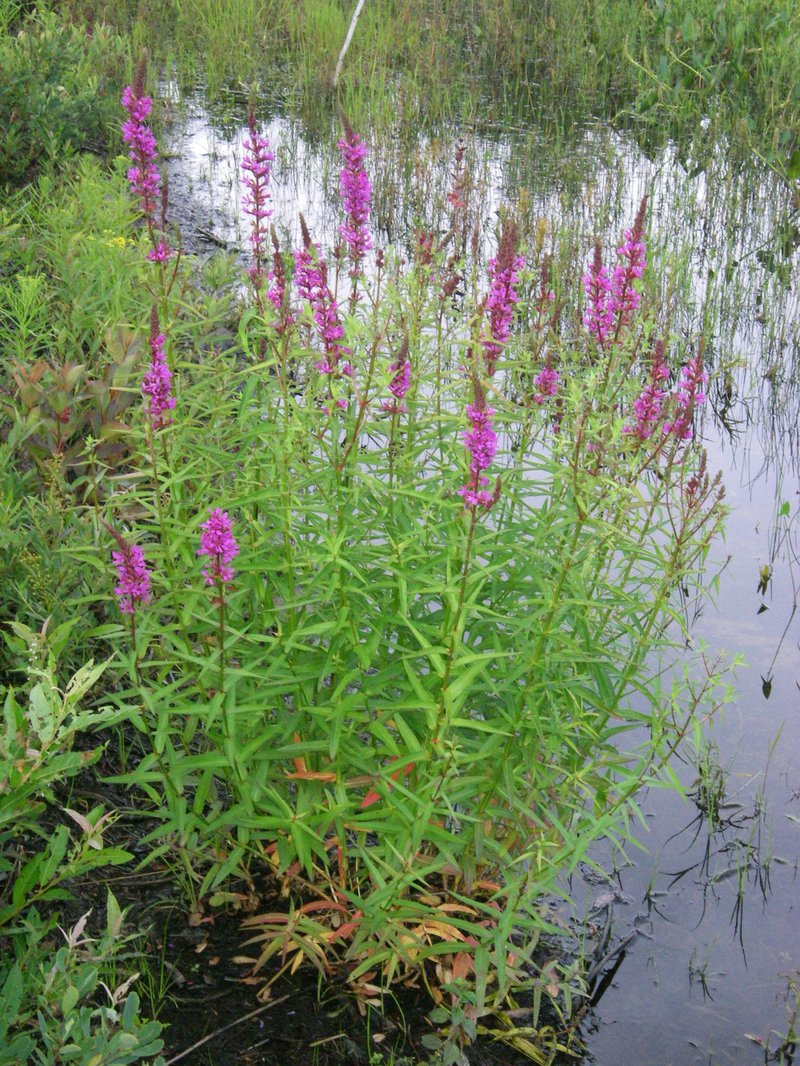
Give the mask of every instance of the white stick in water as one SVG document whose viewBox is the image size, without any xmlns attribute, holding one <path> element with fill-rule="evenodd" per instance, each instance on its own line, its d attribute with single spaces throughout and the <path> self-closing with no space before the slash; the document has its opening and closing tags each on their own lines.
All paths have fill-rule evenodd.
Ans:
<svg viewBox="0 0 800 1066">
<path fill-rule="evenodd" d="M 358 0 L 347 34 L 338 59 L 333 79 L 333 88 L 337 88 L 343 62 L 351 42 L 359 16 L 363 7 L 365 0 Z"/>
</svg>

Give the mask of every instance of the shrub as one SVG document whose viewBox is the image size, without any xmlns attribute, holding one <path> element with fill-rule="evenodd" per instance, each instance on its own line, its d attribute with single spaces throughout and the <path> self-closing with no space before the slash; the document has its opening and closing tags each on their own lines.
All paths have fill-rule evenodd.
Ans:
<svg viewBox="0 0 800 1066">
<path fill-rule="evenodd" d="M 105 151 L 117 103 L 117 85 L 122 77 L 125 48 L 120 38 L 99 26 L 90 37 L 85 31 L 64 26 L 57 16 L 41 6 L 15 33 L 0 39 L 0 66 L 4 70 L 0 89 L 0 184 L 18 185 L 31 179 L 38 168 L 44 165 L 59 166 L 74 153 L 90 149 L 98 152 Z"/>
</svg>

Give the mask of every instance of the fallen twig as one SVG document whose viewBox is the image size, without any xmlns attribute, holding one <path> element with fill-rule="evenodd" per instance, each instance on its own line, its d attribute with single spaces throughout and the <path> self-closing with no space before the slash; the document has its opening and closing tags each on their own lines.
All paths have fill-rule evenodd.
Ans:
<svg viewBox="0 0 800 1066">
<path fill-rule="evenodd" d="M 211 1033 L 167 1061 L 166 1066 L 172 1066 L 202 1046 L 208 1043 L 228 1030 L 257 1016 L 267 1010 L 289 999 L 292 994 L 287 994 L 275 1000 L 271 1001 Z"/>
</svg>

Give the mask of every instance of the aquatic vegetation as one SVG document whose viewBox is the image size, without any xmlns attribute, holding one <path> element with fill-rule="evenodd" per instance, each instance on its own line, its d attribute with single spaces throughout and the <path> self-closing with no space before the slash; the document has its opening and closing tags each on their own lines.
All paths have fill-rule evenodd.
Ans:
<svg viewBox="0 0 800 1066">
<path fill-rule="evenodd" d="M 288 4 L 281 0 L 236 0 L 221 6 L 213 0 L 170 0 L 145 12 L 130 4 L 109 5 L 101 0 L 71 0 L 62 7 L 80 23 L 88 10 L 127 34 L 134 30 L 155 58 L 175 64 L 186 85 L 200 69 L 213 97 L 225 85 L 255 81 L 287 84 L 307 115 L 335 94 L 356 126 L 391 124 L 400 116 L 417 127 L 421 113 L 427 122 L 460 121 L 473 125 L 492 119 L 535 115 L 564 127 L 598 114 L 613 115 L 623 125 L 634 119 L 659 144 L 670 135 L 705 143 L 709 127 L 730 131 L 733 144 L 755 149 L 783 174 L 797 178 L 800 168 L 797 134 L 800 102 L 795 74 L 800 56 L 800 14 L 782 0 L 754 4 L 749 0 L 677 0 L 648 6 L 632 0 L 612 0 L 588 6 L 581 0 L 558 0 L 549 4 L 546 17 L 531 19 L 527 0 L 457 0 L 434 8 L 424 0 L 411 0 L 402 6 L 364 5 L 339 78 L 334 68 L 346 37 L 351 12 L 328 0 L 310 4 Z"/>
</svg>

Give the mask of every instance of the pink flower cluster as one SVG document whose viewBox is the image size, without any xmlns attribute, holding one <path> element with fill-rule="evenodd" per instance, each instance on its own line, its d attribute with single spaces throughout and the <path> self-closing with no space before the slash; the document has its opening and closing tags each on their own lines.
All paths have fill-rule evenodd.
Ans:
<svg viewBox="0 0 800 1066">
<path fill-rule="evenodd" d="M 664 434 L 672 433 L 679 440 L 691 440 L 693 436 L 692 422 L 695 409 L 706 402 L 705 388 L 709 379 L 702 363 L 702 353 L 698 352 L 682 369 L 676 393 L 677 412 L 674 420 L 664 424 Z"/>
<path fill-rule="evenodd" d="M 601 346 L 605 345 L 614 328 L 614 311 L 611 298 L 612 282 L 602 260 L 602 249 L 599 242 L 595 242 L 593 262 L 586 275 L 582 279 L 588 302 L 583 317 L 583 323 Z"/>
<path fill-rule="evenodd" d="M 475 402 L 467 407 L 467 416 L 470 423 L 470 429 L 464 432 L 463 439 L 469 454 L 469 480 L 457 491 L 463 498 L 467 507 L 482 507 L 488 510 L 494 505 L 499 494 L 499 487 L 492 493 L 486 487 L 490 482 L 484 472 L 491 464 L 497 451 L 497 436 L 491 421 L 496 410 L 487 406 L 481 389 L 476 383 L 475 390 Z"/>
<path fill-rule="evenodd" d="M 112 559 L 117 572 L 119 584 L 113 590 L 118 599 L 121 613 L 133 615 L 137 605 L 149 603 L 151 596 L 151 578 L 141 549 L 138 545 L 130 544 L 120 535 L 111 530 L 120 547 L 120 551 L 112 552 Z"/>
<path fill-rule="evenodd" d="M 166 261 L 174 255 L 174 250 L 169 247 L 162 239 L 157 245 L 148 252 L 147 257 L 149 261 L 161 263 Z"/>
<path fill-rule="evenodd" d="M 503 228 L 497 255 L 489 261 L 490 289 L 486 304 L 489 315 L 489 335 L 481 339 L 488 376 L 494 375 L 498 357 L 509 337 L 514 314 L 514 305 L 519 299 L 515 287 L 518 283 L 518 271 L 524 268 L 525 262 L 524 258 L 516 254 L 516 229 L 513 222 L 507 222 Z"/>
<path fill-rule="evenodd" d="M 227 513 L 218 508 L 209 510 L 209 518 L 202 525 L 201 547 L 197 550 L 197 556 L 207 556 L 210 561 L 202 571 L 208 585 L 218 585 L 223 586 L 233 581 L 234 573 L 230 563 L 239 553 L 238 545 L 232 533 L 232 524 Z"/>
<path fill-rule="evenodd" d="M 152 111 L 152 98 L 143 93 L 146 73 L 146 64 L 144 58 L 138 66 L 132 86 L 128 86 L 124 89 L 121 102 L 128 115 L 122 127 L 123 141 L 130 146 L 129 156 L 134 165 L 129 169 L 127 175 L 133 191 L 139 200 L 139 205 L 146 222 L 152 245 L 147 257 L 152 262 L 163 263 L 175 254 L 164 239 L 167 193 L 166 178 L 162 183 L 162 177 L 156 164 L 157 150 L 155 137 L 146 122 Z M 159 221 L 156 217 L 159 195 L 161 200 Z M 159 227 L 162 232 L 161 239 L 157 236 Z"/>
<path fill-rule="evenodd" d="M 399 358 L 391 363 L 390 368 L 393 376 L 388 388 L 393 397 L 393 401 L 383 400 L 381 409 L 392 414 L 399 414 L 408 411 L 404 398 L 410 386 L 411 376 L 411 364 L 409 360 L 403 359 L 402 354 Z"/>
<path fill-rule="evenodd" d="M 260 135 L 257 130 L 255 116 L 252 111 L 248 114 L 249 137 L 244 142 L 245 153 L 241 168 L 245 173 L 243 181 L 245 188 L 242 204 L 244 213 L 251 217 L 250 243 L 253 251 L 254 261 L 248 272 L 257 288 L 261 283 L 264 275 L 264 262 L 266 258 L 267 238 L 268 231 L 264 223 L 271 215 L 269 185 L 272 164 L 275 158 L 267 138 Z"/>
<path fill-rule="evenodd" d="M 602 250 L 599 242 L 595 242 L 593 262 L 583 280 L 588 302 L 583 318 L 583 323 L 603 348 L 609 340 L 616 341 L 622 329 L 629 325 L 641 301 L 641 295 L 634 286 L 634 281 L 643 278 L 646 262 L 646 248 L 643 238 L 647 198 L 646 194 L 642 199 L 632 228 L 625 231 L 624 241 L 617 250 L 619 260 L 610 277 L 602 261 Z"/>
<path fill-rule="evenodd" d="M 146 123 L 152 109 L 152 99 L 148 96 L 141 96 L 141 89 L 137 92 L 137 85 L 124 88 L 121 102 L 129 117 L 123 124 L 122 129 L 123 140 L 130 146 L 129 156 L 135 165 L 128 170 L 127 175 L 134 192 L 139 198 L 142 212 L 151 224 L 154 220 L 161 182 L 160 173 L 154 162 L 157 156 L 156 138 Z"/>
<path fill-rule="evenodd" d="M 324 358 L 316 363 L 316 368 L 326 374 L 334 374 L 339 368 L 343 374 L 349 374 L 351 368 L 346 363 L 339 367 L 340 356 L 348 354 L 351 350 L 340 343 L 345 334 L 339 318 L 338 306 L 327 284 L 327 270 L 325 262 L 318 258 L 314 245 L 309 242 L 305 248 L 295 252 L 295 279 L 300 297 L 309 303 L 318 334 L 323 344 Z"/>
<path fill-rule="evenodd" d="M 158 329 L 158 319 L 155 306 L 151 313 L 150 345 L 151 351 L 151 362 L 142 382 L 141 391 L 149 400 L 149 413 L 151 429 L 155 431 L 171 423 L 172 418 L 166 413 L 175 408 L 176 400 L 171 391 L 172 374 L 167 364 L 164 351 L 165 337 Z"/>
<path fill-rule="evenodd" d="M 357 273 L 366 252 L 372 248 L 372 240 L 367 224 L 371 203 L 371 185 L 363 165 L 368 149 L 355 132 L 346 125 L 345 137 L 339 140 L 338 145 L 341 151 L 344 164 L 340 174 L 340 193 L 346 218 L 339 228 L 340 234 L 347 245 L 349 257 L 353 265 L 353 272 Z"/>
<path fill-rule="evenodd" d="M 641 295 L 633 285 L 633 281 L 642 278 L 646 263 L 646 247 L 635 227 L 625 231 L 625 242 L 616 250 L 621 261 L 615 266 L 612 277 L 612 306 L 620 326 L 628 326 L 641 302 Z"/>
<path fill-rule="evenodd" d="M 534 402 L 540 405 L 544 403 L 547 398 L 555 396 L 558 390 L 559 378 L 558 372 L 550 367 L 546 366 L 534 377 L 533 383 L 536 390 L 534 397 Z"/>
<path fill-rule="evenodd" d="M 642 391 L 635 401 L 633 407 L 636 423 L 626 425 L 623 429 L 623 433 L 635 435 L 641 441 L 650 439 L 662 415 L 665 393 L 662 385 L 669 376 L 669 370 L 665 358 L 663 341 L 657 341 L 655 347 L 653 359 L 647 381 Z"/>
</svg>

